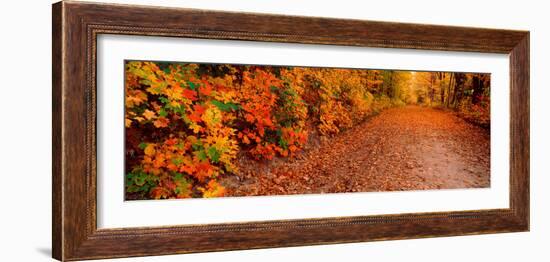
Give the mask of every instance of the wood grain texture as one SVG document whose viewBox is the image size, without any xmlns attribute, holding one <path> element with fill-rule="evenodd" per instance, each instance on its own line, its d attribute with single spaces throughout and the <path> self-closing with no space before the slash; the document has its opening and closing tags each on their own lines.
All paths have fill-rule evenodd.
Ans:
<svg viewBox="0 0 550 262">
<path fill-rule="evenodd" d="M 529 177 L 530 169 L 529 165 L 530 121 L 530 115 L 529 100 L 530 92 L 529 88 L 530 82 L 530 65 L 529 48 L 530 44 L 529 33 L 526 33 L 523 39 L 517 43 L 510 55 L 510 101 L 511 105 L 510 134 L 510 157 L 511 161 L 510 165 L 511 193 L 511 208 L 516 211 L 516 216 L 522 219 L 522 223 L 529 227 L 529 184 L 530 180 Z"/>
<path fill-rule="evenodd" d="M 53 180 L 53 257 L 60 260 L 73 260 L 258 248 L 307 245 L 489 233 L 525 231 L 529 229 L 529 32 L 519 31 L 411 24 L 243 13 L 237 13 L 184 9 L 73 2 L 61 2 L 53 5 L 53 87 L 52 92 L 53 160 L 52 164 Z M 113 229 L 97 229 L 96 222 L 96 52 L 97 36 L 101 34 L 118 34 L 298 43 L 453 51 L 466 51 L 510 54 L 511 118 L 510 208 L 491 210 L 310 219 L 262 222 Z"/>
<path fill-rule="evenodd" d="M 62 210 L 63 197 L 61 168 L 61 144 L 62 138 L 61 115 L 61 102 L 62 98 L 61 94 L 62 86 L 62 49 L 63 37 L 61 31 L 62 26 L 61 5 L 54 5 L 52 9 L 52 63 L 52 157 L 52 193 L 52 253 L 53 257 L 61 257 L 63 237 L 62 230 L 63 217 Z"/>
</svg>

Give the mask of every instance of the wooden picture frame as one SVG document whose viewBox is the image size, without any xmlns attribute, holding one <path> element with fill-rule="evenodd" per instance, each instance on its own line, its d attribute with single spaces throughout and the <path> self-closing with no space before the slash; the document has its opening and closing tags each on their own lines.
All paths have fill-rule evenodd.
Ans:
<svg viewBox="0 0 550 262">
<path fill-rule="evenodd" d="M 187 9 L 90 3 L 63 1 L 53 5 L 53 85 L 53 135 L 52 139 L 53 157 L 53 231 L 52 235 L 53 257 L 59 260 L 74 260 L 156 255 L 198 252 L 370 241 L 528 231 L 529 225 L 529 31 L 520 31 L 397 23 L 211 11 Z M 112 229 L 98 229 L 96 223 L 96 43 L 98 34 L 113 34 L 180 37 L 375 47 L 510 54 L 510 207 L 506 209 L 327 218 L 199 225 Z"/>
</svg>

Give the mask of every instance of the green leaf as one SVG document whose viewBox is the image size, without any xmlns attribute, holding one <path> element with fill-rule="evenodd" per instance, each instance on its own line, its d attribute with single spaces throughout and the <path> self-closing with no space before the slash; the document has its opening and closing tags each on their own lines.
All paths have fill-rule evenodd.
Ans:
<svg viewBox="0 0 550 262">
<path fill-rule="evenodd" d="M 133 175 L 130 173 L 129 172 L 126 176 L 126 180 L 125 183 L 126 187 L 132 186 L 134 184 L 133 179 Z"/>
<path fill-rule="evenodd" d="M 139 187 L 134 186 L 131 186 L 127 187 L 126 191 L 129 193 L 134 193 L 139 191 Z"/>
<path fill-rule="evenodd" d="M 216 100 L 212 100 L 211 103 L 217 107 L 222 111 L 228 111 L 235 110 L 239 109 L 239 106 L 237 104 L 231 103 L 224 103 Z"/>
<path fill-rule="evenodd" d="M 188 189 L 189 182 L 188 180 L 182 177 L 181 179 L 177 180 L 177 186 L 175 190 L 175 193 L 178 194 L 183 193 L 187 195 L 188 193 L 189 195 L 189 187 Z"/>
<path fill-rule="evenodd" d="M 139 191 L 148 192 L 150 188 L 151 187 L 147 184 L 144 185 L 139 188 Z"/>
<path fill-rule="evenodd" d="M 180 173 L 176 173 L 174 176 L 174 180 L 177 181 L 182 180 L 183 176 L 184 175 Z"/>
<path fill-rule="evenodd" d="M 141 149 L 144 150 L 147 146 L 148 144 L 144 142 L 142 142 L 137 146 Z"/>
<path fill-rule="evenodd" d="M 143 186 L 145 184 L 147 177 L 147 175 L 143 173 L 139 173 L 141 174 L 135 176 L 134 179 L 134 183 L 139 186 Z"/>
<path fill-rule="evenodd" d="M 162 103 L 166 104 L 169 103 L 169 99 L 165 97 L 160 96 L 162 97 L 159 97 L 159 99 Z"/>
<path fill-rule="evenodd" d="M 279 146 L 286 150 L 287 148 L 288 150 L 288 142 L 281 137 L 279 140 L 278 145 L 279 143 Z"/>
<path fill-rule="evenodd" d="M 215 163 L 217 163 L 219 160 L 220 156 L 220 152 L 214 147 L 209 147 L 208 150 L 208 157 Z"/>
<path fill-rule="evenodd" d="M 163 107 L 162 109 L 160 109 L 159 113 L 158 111 L 159 116 L 164 117 L 168 116 L 167 115 L 167 113 L 164 109 Z"/>
<path fill-rule="evenodd" d="M 175 158 L 171 159 L 171 161 L 174 165 L 179 166 L 183 161 L 182 159 L 178 158 Z"/>
<path fill-rule="evenodd" d="M 196 153 L 197 157 L 199 160 L 203 161 L 207 160 L 207 156 L 205 152 L 202 150 L 200 151 L 199 151 Z"/>
</svg>

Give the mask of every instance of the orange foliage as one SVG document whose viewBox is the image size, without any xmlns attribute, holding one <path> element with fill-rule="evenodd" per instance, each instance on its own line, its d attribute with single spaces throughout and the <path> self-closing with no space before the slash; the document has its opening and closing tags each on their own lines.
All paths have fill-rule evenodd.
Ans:
<svg viewBox="0 0 550 262">
<path fill-rule="evenodd" d="M 176 63 L 161 63 L 132 61 L 125 64 L 126 186 L 126 197 L 133 199 L 150 199 L 224 196 L 227 192 L 220 180 L 225 175 L 237 174 L 236 158 L 240 152 L 257 160 L 292 157 L 302 150 L 312 134 L 329 137 L 357 124 L 373 113 L 396 103 L 401 98 L 384 95 L 381 70 L 333 69 L 319 68 L 228 65 L 207 65 Z"/>
</svg>

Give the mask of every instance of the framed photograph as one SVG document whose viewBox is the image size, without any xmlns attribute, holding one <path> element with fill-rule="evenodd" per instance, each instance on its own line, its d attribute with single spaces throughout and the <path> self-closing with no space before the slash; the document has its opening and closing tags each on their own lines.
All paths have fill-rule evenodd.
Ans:
<svg viewBox="0 0 550 262">
<path fill-rule="evenodd" d="M 506 30 L 290 16 L 62 1 L 53 5 L 53 257 L 61 261 L 276 247 L 524 231 L 529 231 L 529 32 Z"/>
</svg>

